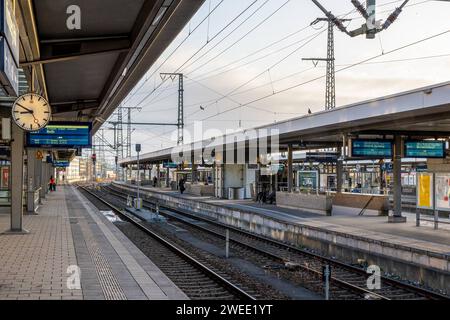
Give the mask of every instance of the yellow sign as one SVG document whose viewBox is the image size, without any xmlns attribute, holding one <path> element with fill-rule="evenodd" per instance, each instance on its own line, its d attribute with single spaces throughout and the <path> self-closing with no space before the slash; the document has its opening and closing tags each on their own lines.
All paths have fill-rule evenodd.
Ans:
<svg viewBox="0 0 450 320">
<path fill-rule="evenodd" d="M 422 208 L 433 208 L 433 178 L 432 174 L 424 173 L 418 175 L 417 196 L 417 207 Z"/>
<path fill-rule="evenodd" d="M 37 151 L 36 154 L 36 159 L 41 160 L 43 159 L 43 155 L 42 151 Z"/>
</svg>

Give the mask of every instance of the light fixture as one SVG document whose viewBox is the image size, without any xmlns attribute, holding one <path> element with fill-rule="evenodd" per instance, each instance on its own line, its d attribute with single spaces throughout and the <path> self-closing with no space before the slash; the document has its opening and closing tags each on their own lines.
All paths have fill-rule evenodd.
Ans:
<svg viewBox="0 0 450 320">
<path fill-rule="evenodd" d="M 159 22 L 163 16 L 167 9 L 167 7 L 161 7 L 159 10 L 152 23 L 153 26 L 156 26 Z"/>
</svg>

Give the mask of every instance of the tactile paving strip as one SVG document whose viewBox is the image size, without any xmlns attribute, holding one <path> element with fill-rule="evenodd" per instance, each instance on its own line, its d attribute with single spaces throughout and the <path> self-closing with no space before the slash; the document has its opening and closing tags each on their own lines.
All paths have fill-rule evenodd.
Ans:
<svg viewBox="0 0 450 320">
<path fill-rule="evenodd" d="M 121 287 L 118 281 L 112 272 L 108 262 L 102 253 L 87 223 L 79 223 L 82 231 L 85 237 L 88 250 L 90 256 L 95 266 L 99 281 L 106 300 L 127 300 L 126 296 Z"/>
</svg>

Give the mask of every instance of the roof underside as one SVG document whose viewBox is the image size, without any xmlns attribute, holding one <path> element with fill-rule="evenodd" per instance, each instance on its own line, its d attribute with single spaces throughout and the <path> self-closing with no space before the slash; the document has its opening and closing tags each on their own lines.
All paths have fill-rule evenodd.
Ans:
<svg viewBox="0 0 450 320">
<path fill-rule="evenodd" d="M 21 43 L 21 65 L 30 79 L 32 65 L 36 67 L 37 89 L 48 98 L 52 108 L 54 121 L 93 121 L 94 132 L 98 130 L 103 120 L 107 119 L 188 22 L 205 0 L 40 0 L 36 1 L 18 0 Z M 81 29 L 71 29 L 67 26 L 73 13 L 67 9 L 74 5 L 79 6 L 81 15 Z"/>
</svg>

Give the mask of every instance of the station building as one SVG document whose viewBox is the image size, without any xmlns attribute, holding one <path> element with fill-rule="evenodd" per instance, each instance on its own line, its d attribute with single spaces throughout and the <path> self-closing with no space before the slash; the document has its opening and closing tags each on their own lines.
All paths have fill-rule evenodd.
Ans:
<svg viewBox="0 0 450 320">
<path fill-rule="evenodd" d="M 186 299 L 185 295 L 73 186 L 62 186 L 50 193 L 48 181 L 56 176 L 55 163 L 69 163 L 90 140 L 202 5 L 204 0 L 179 0 L 137 1 L 108 0 L 108 10 L 98 10 L 97 1 L 73 1 L 82 7 L 83 16 L 80 29 L 67 26 L 68 8 L 72 1 L 39 0 L 1 0 L 5 36 L 0 40 L 2 60 L 0 109 L 2 137 L 0 156 L 0 246 L 5 254 L 0 255 L 0 298 L 25 298 Z M 430 191 L 420 198 L 422 208 L 447 206 L 450 168 L 447 152 L 450 133 L 450 83 L 442 83 L 296 118 L 230 135 L 157 151 L 141 154 L 139 166 L 137 158 L 122 159 L 119 164 L 129 171 L 126 181 L 115 181 L 114 187 L 131 194 L 142 181 L 149 185 L 143 192 L 144 196 L 154 197 L 170 206 L 189 208 L 278 240 L 327 249 L 327 254 L 349 259 L 358 255 L 401 273 L 410 279 L 424 280 L 439 288 L 449 288 L 448 234 L 411 228 L 402 209 L 405 182 L 419 181 L 426 192 L 434 185 L 442 197 L 436 202 L 430 200 Z M 34 135 L 33 122 L 29 128 L 14 115 L 35 116 L 34 111 L 17 105 L 19 96 L 32 104 L 37 100 L 45 107 L 51 106 L 51 119 L 44 134 L 82 132 L 84 141 L 68 144 L 79 137 L 72 136 L 43 142 Z M 333 220 L 336 207 L 354 208 L 358 212 L 368 209 L 384 215 L 373 220 L 356 220 L 354 216 Z M 67 269 L 77 265 L 83 273 L 81 289 L 67 288 Z M 274 194 L 276 205 L 266 207 L 252 202 L 262 191 Z M 415 150 L 421 145 L 434 159 L 407 157 L 406 143 Z M 95 176 L 95 165 L 79 162 L 78 175 Z M 189 181 L 187 195 L 179 196 L 176 191 L 180 176 Z M 426 163 L 427 178 L 417 179 L 417 173 Z M 437 151 L 430 142 L 441 143 L 441 154 L 433 154 Z M 251 199 L 244 203 L 232 203 L 225 199 Z M 392 194 L 392 212 L 388 203 Z M 151 186 L 155 175 L 157 186 Z"/>
</svg>

